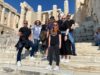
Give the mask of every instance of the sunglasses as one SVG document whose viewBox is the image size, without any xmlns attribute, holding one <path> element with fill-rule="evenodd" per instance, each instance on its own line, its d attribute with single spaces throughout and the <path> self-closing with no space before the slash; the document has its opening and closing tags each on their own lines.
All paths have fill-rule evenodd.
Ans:
<svg viewBox="0 0 100 75">
<path fill-rule="evenodd" d="M 54 26 L 59 26 L 56 24 L 54 24 Z"/>
<path fill-rule="evenodd" d="M 25 23 L 23 24 L 27 24 L 29 23 Z"/>
<path fill-rule="evenodd" d="M 65 19 L 67 18 L 63 18 L 61 19 Z"/>
</svg>

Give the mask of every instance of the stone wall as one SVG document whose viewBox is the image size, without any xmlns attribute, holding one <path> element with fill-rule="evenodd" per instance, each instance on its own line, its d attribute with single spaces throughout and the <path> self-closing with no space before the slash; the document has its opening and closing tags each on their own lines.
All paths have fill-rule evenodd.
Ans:
<svg viewBox="0 0 100 75">
<path fill-rule="evenodd" d="M 100 13 L 99 15 L 100 7 L 100 3 L 99 5 L 100 1 L 100 0 L 76 0 L 76 12 L 74 17 L 76 22 L 77 23 L 79 27 L 75 29 L 75 33 L 76 41 L 93 41 L 93 37 L 95 32 L 98 27 L 100 27 Z"/>
</svg>

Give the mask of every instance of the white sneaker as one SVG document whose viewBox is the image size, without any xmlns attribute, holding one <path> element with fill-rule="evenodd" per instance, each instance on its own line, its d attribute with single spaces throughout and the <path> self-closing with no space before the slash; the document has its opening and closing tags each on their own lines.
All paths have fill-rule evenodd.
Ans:
<svg viewBox="0 0 100 75">
<path fill-rule="evenodd" d="M 30 60 L 35 60 L 36 58 L 32 56 L 31 58 L 30 56 Z"/>
<path fill-rule="evenodd" d="M 47 60 L 47 56 L 45 56 L 41 59 L 43 60 Z"/>
<path fill-rule="evenodd" d="M 71 60 L 67 59 L 63 62 L 67 63 Z"/>
<path fill-rule="evenodd" d="M 49 65 L 45 68 L 48 70 L 52 70 L 52 66 Z"/>
<path fill-rule="evenodd" d="M 60 66 L 57 66 L 52 70 L 56 71 L 60 70 L 59 67 Z"/>
<path fill-rule="evenodd" d="M 64 62 L 66 60 L 63 58 L 62 57 L 61 62 Z"/>
<path fill-rule="evenodd" d="M 21 61 L 18 61 L 17 64 L 18 67 L 22 66 L 21 65 Z"/>
</svg>

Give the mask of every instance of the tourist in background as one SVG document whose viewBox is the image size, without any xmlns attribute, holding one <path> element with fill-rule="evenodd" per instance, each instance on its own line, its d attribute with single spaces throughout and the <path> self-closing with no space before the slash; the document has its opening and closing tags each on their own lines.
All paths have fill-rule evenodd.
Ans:
<svg viewBox="0 0 100 75">
<path fill-rule="evenodd" d="M 32 34 L 34 43 L 35 53 L 35 55 L 38 51 L 40 38 L 39 35 L 40 37 L 41 27 L 42 29 L 41 22 L 38 20 L 37 19 L 34 23 L 34 25 L 32 27 Z"/>
<path fill-rule="evenodd" d="M 47 47 L 45 55 L 43 58 L 43 60 L 47 59 L 48 53 L 48 37 L 50 33 L 51 29 L 52 31 L 53 25 L 53 24 L 55 20 L 54 16 L 51 16 L 48 22 L 47 29 Z"/>
<path fill-rule="evenodd" d="M 42 25 L 42 27 L 40 35 L 41 47 L 41 53 L 42 51 L 45 55 L 46 51 L 46 50 L 48 46 L 47 42 L 48 38 L 47 36 L 47 32 L 48 20 L 47 21 L 46 19 L 45 24 Z"/>
<path fill-rule="evenodd" d="M 66 50 L 71 50 L 69 48 L 71 47 L 70 44 L 69 40 L 68 43 L 66 39 L 65 41 L 65 36 L 68 36 L 66 34 L 66 30 L 67 30 L 69 25 L 69 21 L 67 20 L 66 15 L 64 15 L 61 17 L 63 18 L 58 20 L 59 26 L 60 32 L 61 30 L 62 40 L 62 45 L 60 51 L 61 58 L 61 62 L 68 62 L 67 58 L 67 54 L 70 53 Z M 67 44 L 67 45 L 66 46 L 66 44 Z M 68 46 L 68 47 L 67 48 L 67 46 Z"/>
<path fill-rule="evenodd" d="M 72 48 L 72 55 L 76 56 L 77 55 L 76 52 L 75 44 L 74 35 L 73 30 L 74 32 L 75 26 L 75 21 L 72 19 L 70 19 L 71 15 L 69 14 L 67 15 L 67 19 L 69 22 L 69 26 L 68 30 L 69 28 L 69 32 L 68 36 L 70 41 L 71 41 L 71 46 L 72 44 L 71 48 L 72 46 L 71 50 Z"/>
<path fill-rule="evenodd" d="M 97 29 L 94 35 L 94 37 L 95 45 L 98 46 L 99 46 L 99 51 L 100 49 L 100 27 L 98 28 Z"/>
</svg>

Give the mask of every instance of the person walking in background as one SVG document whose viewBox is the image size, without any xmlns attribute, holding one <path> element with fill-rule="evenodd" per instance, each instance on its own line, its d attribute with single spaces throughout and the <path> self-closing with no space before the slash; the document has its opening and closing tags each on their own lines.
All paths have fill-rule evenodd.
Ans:
<svg viewBox="0 0 100 75">
<path fill-rule="evenodd" d="M 59 50 L 61 47 L 61 32 L 60 34 L 58 23 L 56 21 L 53 23 L 53 27 L 51 31 L 50 31 L 48 45 L 48 55 L 49 67 L 48 65 L 46 69 L 52 70 L 52 64 L 52 63 L 55 58 L 56 64 L 56 65 L 54 69 L 53 70 L 59 70 L 60 56 L 59 58 L 60 52 L 60 50 Z"/>
<path fill-rule="evenodd" d="M 58 22 L 59 23 L 59 28 L 61 32 L 61 35 L 62 35 L 62 45 L 60 50 L 60 55 L 61 55 L 61 62 L 66 62 L 67 61 L 67 55 L 68 53 L 67 53 L 67 50 L 70 50 L 70 49 L 68 49 L 68 48 L 70 48 L 70 47 L 67 48 L 67 50 L 66 50 L 66 43 L 67 41 L 65 41 L 65 37 L 66 36 L 65 34 L 67 29 L 68 29 L 69 21 L 67 21 L 67 19 L 66 19 L 66 15 L 64 15 L 62 16 L 62 19 L 59 19 Z M 69 43 L 68 43 L 68 46 L 69 46 Z"/>
<path fill-rule="evenodd" d="M 45 55 L 46 54 L 46 50 L 48 46 L 47 42 L 48 38 L 47 36 L 47 32 L 48 20 L 46 20 L 45 24 L 42 25 L 42 27 L 40 35 L 41 47 L 41 53 L 42 51 Z"/>
<path fill-rule="evenodd" d="M 35 55 L 38 51 L 39 45 L 40 36 L 39 38 L 40 35 L 41 29 L 42 28 L 41 23 L 39 20 L 36 20 L 34 23 L 33 27 L 32 25 L 32 34 L 34 43 L 35 53 Z"/>
<path fill-rule="evenodd" d="M 55 20 L 54 16 L 51 16 L 48 22 L 47 29 L 47 47 L 45 55 L 42 60 L 43 60 L 47 59 L 48 53 L 48 39 L 51 29 L 52 31 L 53 25 L 53 24 Z"/>
<path fill-rule="evenodd" d="M 73 32 L 75 27 L 74 24 L 75 26 L 75 21 L 72 19 L 70 19 L 71 15 L 69 13 L 67 16 L 67 20 L 69 21 L 69 25 L 68 30 L 69 28 L 69 32 L 68 36 L 70 41 L 71 41 L 71 46 L 72 44 L 71 48 L 72 46 L 71 50 L 72 48 L 72 55 L 76 56 L 76 54 L 77 56 L 76 51 L 75 45 L 74 34 Z"/>
<path fill-rule="evenodd" d="M 100 27 L 98 28 L 97 29 L 94 35 L 94 37 L 95 45 L 98 46 L 99 46 L 99 49 L 97 50 L 100 50 L 100 31 Z"/>
</svg>

